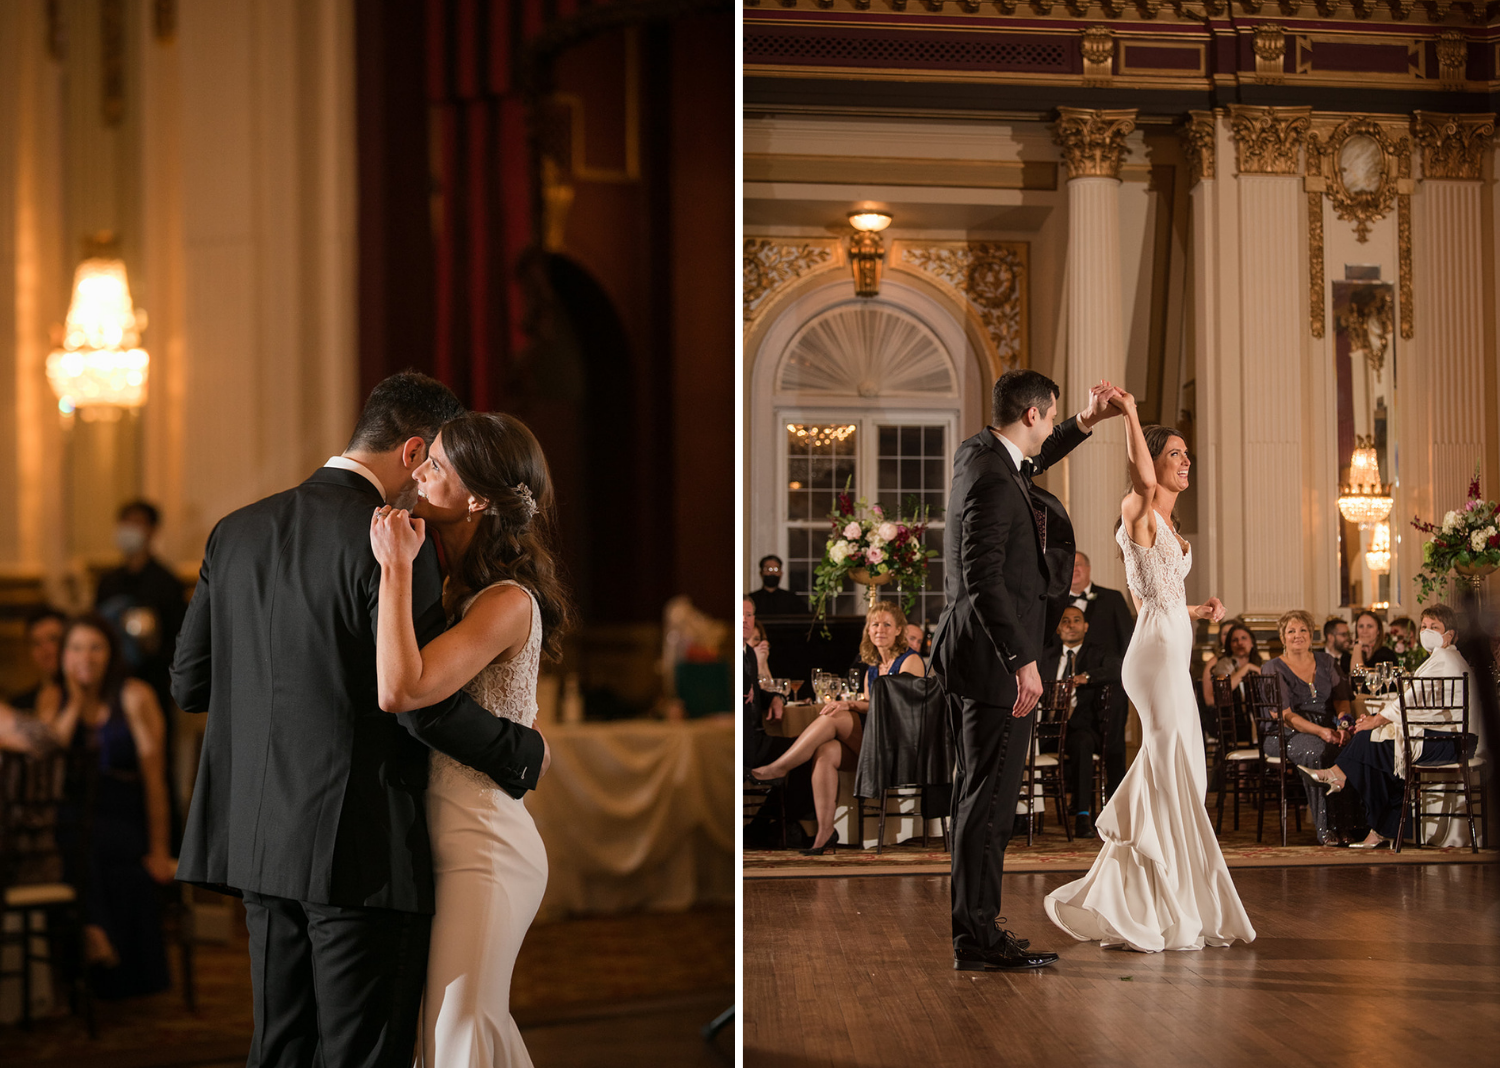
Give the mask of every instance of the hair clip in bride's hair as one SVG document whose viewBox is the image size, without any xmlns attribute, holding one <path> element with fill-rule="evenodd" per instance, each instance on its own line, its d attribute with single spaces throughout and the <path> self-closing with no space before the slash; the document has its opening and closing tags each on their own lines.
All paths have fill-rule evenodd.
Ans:
<svg viewBox="0 0 1500 1068">
<path fill-rule="evenodd" d="M 525 520 L 529 521 L 536 514 L 538 507 L 531 490 L 523 481 L 512 488 L 520 500 L 525 514 Z"/>
</svg>

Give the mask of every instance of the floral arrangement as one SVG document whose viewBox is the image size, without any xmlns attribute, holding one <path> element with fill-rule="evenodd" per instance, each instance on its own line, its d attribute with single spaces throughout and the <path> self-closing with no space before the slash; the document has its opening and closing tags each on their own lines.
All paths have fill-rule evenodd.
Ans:
<svg viewBox="0 0 1500 1068">
<path fill-rule="evenodd" d="M 843 589 L 846 578 L 855 573 L 856 581 L 880 580 L 882 576 L 891 576 L 885 582 L 894 582 L 902 592 L 904 608 L 909 611 L 916 601 L 917 595 L 926 585 L 927 561 L 939 554 L 923 545 L 923 537 L 930 521 L 927 509 L 913 506 L 909 515 L 888 517 L 880 505 L 868 506 L 864 499 L 855 500 L 847 490 L 836 497 L 836 509 L 830 514 L 831 530 L 822 559 L 815 569 L 812 597 L 816 619 L 824 619 L 827 601 Z"/>
<path fill-rule="evenodd" d="M 1478 464 L 1468 488 L 1468 500 L 1463 508 L 1447 511 L 1440 524 L 1427 523 L 1415 517 L 1412 526 L 1434 536 L 1423 545 L 1422 568 L 1413 579 L 1419 586 L 1421 599 L 1425 601 L 1444 587 L 1452 578 L 1452 572 L 1469 575 L 1486 573 L 1500 565 L 1500 510 L 1495 501 L 1481 500 Z"/>
</svg>

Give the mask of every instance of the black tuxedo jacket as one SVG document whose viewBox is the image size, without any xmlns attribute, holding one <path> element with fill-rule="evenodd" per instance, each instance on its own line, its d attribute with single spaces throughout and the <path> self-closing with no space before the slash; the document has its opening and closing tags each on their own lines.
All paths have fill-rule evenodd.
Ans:
<svg viewBox="0 0 1500 1068">
<path fill-rule="evenodd" d="M 1133 635 L 1134 621 L 1125 598 L 1120 591 L 1093 585 L 1090 590 L 1096 595 L 1094 600 L 1086 602 L 1083 611 L 1089 627 L 1085 642 L 1101 645 L 1107 654 L 1123 658 Z M 1064 601 L 1065 608 L 1076 603 L 1070 595 Z"/>
<path fill-rule="evenodd" d="M 1076 688 L 1077 704 L 1072 718 L 1085 720 L 1091 725 L 1097 724 L 1097 708 L 1099 695 L 1104 685 L 1110 685 L 1113 692 L 1122 692 L 1120 682 L 1122 658 L 1105 647 L 1104 643 L 1096 641 L 1091 627 L 1081 644 L 1075 659 L 1074 674 L 1088 674 L 1090 683 Z M 1061 641 L 1055 635 L 1046 646 L 1039 670 L 1043 686 L 1048 687 L 1056 681 L 1060 661 L 1065 654 Z"/>
<path fill-rule="evenodd" d="M 1070 585 L 1075 542 L 1071 523 L 1060 502 L 1046 491 L 1027 483 L 1000 442 L 989 428 L 961 443 L 955 456 L 952 487 L 946 519 L 945 562 L 945 608 L 932 642 L 932 667 L 948 694 L 1002 706 L 1014 703 L 1015 672 L 1028 663 L 1040 660 L 1046 635 L 1055 629 Z M 1058 425 L 1035 460 L 1039 474 L 1089 437 L 1073 417 Z M 1046 511 L 1047 535 L 1045 554 L 1032 510 L 1033 505 Z"/>
<path fill-rule="evenodd" d="M 544 747 L 539 733 L 489 713 L 461 691 L 436 705 L 400 716 L 381 711 L 377 700 L 375 640 L 380 570 L 369 545 L 369 526 L 381 495 L 360 473 L 324 467 L 299 486 L 238 510 L 220 521 L 209 538 L 199 579 L 180 633 L 172 670 L 172 694 L 184 711 L 208 713 L 202 754 L 184 836 L 178 876 L 183 881 L 322 904 L 432 913 L 433 880 L 424 804 L 430 746 L 486 773 L 515 797 L 536 786 Z M 418 642 L 424 644 L 445 629 L 440 573 L 431 541 L 413 563 L 413 607 Z"/>
</svg>

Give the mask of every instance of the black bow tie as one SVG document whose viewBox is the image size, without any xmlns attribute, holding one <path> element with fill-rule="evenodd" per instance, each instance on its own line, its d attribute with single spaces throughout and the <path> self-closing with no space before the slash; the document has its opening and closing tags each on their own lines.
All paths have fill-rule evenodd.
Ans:
<svg viewBox="0 0 1500 1068">
<path fill-rule="evenodd" d="M 1029 480 L 1033 478 L 1038 474 L 1040 470 L 1039 466 L 1031 458 L 1023 458 L 1020 465 L 1020 473 Z"/>
</svg>

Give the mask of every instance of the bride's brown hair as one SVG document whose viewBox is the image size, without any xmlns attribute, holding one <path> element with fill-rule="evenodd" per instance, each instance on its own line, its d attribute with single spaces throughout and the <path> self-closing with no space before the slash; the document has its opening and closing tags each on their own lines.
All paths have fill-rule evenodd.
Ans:
<svg viewBox="0 0 1500 1068">
<path fill-rule="evenodd" d="M 451 601 L 503 579 L 514 580 L 535 594 L 541 615 L 543 652 L 553 660 L 560 659 L 562 638 L 573 623 L 573 609 L 552 544 L 555 519 L 554 492 L 547 461 L 533 433 L 517 418 L 497 413 L 468 412 L 444 424 L 440 431 L 443 447 L 455 472 L 469 493 L 490 503 L 478 516 L 479 526 L 465 554 L 451 567 Z"/>
<path fill-rule="evenodd" d="M 1155 461 L 1165 450 L 1170 439 L 1175 437 L 1187 442 L 1182 432 L 1173 427 L 1156 424 L 1143 426 L 1142 431 L 1151 459 Z M 1181 524 L 1178 512 L 1175 507 L 1170 517 L 1175 531 L 1180 532 Z M 1123 525 L 1123 517 L 1117 517 L 1115 528 L 1116 532 Z"/>
</svg>

